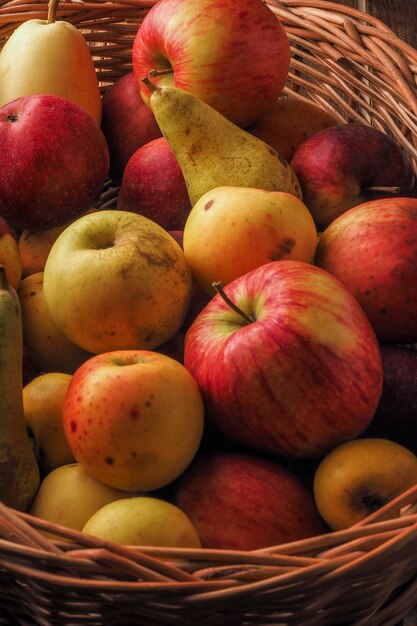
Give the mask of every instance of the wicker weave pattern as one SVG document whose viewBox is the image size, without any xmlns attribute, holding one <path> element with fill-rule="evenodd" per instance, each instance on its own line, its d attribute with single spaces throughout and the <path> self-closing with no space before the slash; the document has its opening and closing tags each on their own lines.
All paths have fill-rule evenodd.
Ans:
<svg viewBox="0 0 417 626">
<path fill-rule="evenodd" d="M 26 626 L 90 625 L 95 626 L 159 626 L 163 624 L 198 624 L 202 626 L 263 624 L 309 626 L 380 626 L 395 626 L 417 602 L 417 486 L 361 523 L 347 530 L 250 553 L 216 550 L 134 549 L 111 545 L 0 506 L 0 624 Z M 365 121 L 397 138 L 417 167 L 417 51 L 403 42 L 378 20 L 348 7 L 323 0 L 268 0 L 269 5 L 288 31 L 293 54 L 286 94 L 291 97 L 311 99 L 346 120 Z M 63 0 L 57 14 L 80 27 L 89 42 L 103 90 L 131 68 L 131 46 L 139 25 L 154 0 L 124 0 L 118 2 Z M 22 21 L 32 18 L 47 18 L 47 2 L 0 1 L 0 45 Z M 115 200 L 112 186 L 103 193 L 102 204 Z M 53 530 L 60 538 L 51 542 L 39 530 Z"/>
</svg>

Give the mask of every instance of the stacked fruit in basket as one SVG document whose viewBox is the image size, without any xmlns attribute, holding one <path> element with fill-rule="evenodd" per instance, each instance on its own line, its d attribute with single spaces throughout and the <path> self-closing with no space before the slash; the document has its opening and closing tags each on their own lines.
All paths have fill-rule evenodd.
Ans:
<svg viewBox="0 0 417 626">
<path fill-rule="evenodd" d="M 132 45 L 132 70 L 100 90 L 92 56 L 81 31 L 55 16 L 57 3 L 51 1 L 48 20 L 30 20 L 16 28 L 0 52 L 0 399 L 1 498 L 6 504 L 61 525 L 124 544 L 243 549 L 261 548 L 351 526 L 417 482 L 417 408 L 413 390 L 417 377 L 417 291 L 416 287 L 417 219 L 413 165 L 395 139 L 369 125 L 350 121 L 303 98 L 292 100 L 283 95 L 291 57 L 288 37 L 278 19 L 262 0 L 224 1 L 158 0 L 143 20 Z M 105 191 L 118 187 L 117 203 L 104 203 Z"/>
</svg>

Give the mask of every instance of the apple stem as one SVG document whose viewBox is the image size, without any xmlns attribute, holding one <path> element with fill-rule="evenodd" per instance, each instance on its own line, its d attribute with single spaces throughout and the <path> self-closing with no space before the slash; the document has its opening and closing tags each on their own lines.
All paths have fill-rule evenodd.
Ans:
<svg viewBox="0 0 417 626">
<path fill-rule="evenodd" d="M 150 81 L 148 77 L 143 77 L 142 79 L 141 77 L 141 82 L 143 82 L 148 88 L 151 92 L 155 92 L 159 89 L 155 84 Z"/>
<path fill-rule="evenodd" d="M 4 265 L 0 265 L 0 289 L 4 290 L 8 290 L 9 288 L 9 284 L 7 279 L 6 270 Z"/>
<path fill-rule="evenodd" d="M 255 319 L 241 309 L 228 297 L 224 291 L 221 281 L 216 281 L 211 284 L 215 290 L 229 307 L 231 308 L 245 319 L 248 323 L 254 323 Z"/>
<path fill-rule="evenodd" d="M 400 191 L 400 187 L 396 186 L 372 186 L 365 188 L 364 191 L 369 192 L 399 193 Z"/>
<path fill-rule="evenodd" d="M 51 24 L 55 22 L 56 20 L 56 16 L 59 3 L 59 0 L 49 0 L 48 7 L 47 24 Z"/>
<path fill-rule="evenodd" d="M 169 74 L 173 73 L 173 68 L 171 67 L 172 68 L 161 69 L 163 70 L 158 70 L 152 69 L 148 71 L 148 76 L 152 77 Z"/>
</svg>

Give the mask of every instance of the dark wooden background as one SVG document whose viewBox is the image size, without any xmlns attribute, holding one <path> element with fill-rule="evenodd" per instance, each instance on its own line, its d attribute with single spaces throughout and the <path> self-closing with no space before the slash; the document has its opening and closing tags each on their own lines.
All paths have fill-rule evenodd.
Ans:
<svg viewBox="0 0 417 626">
<path fill-rule="evenodd" d="M 357 8 L 374 16 L 386 23 L 389 27 L 405 41 L 409 42 L 413 47 L 417 48 L 417 0 L 338 0 L 339 3 Z"/>
</svg>

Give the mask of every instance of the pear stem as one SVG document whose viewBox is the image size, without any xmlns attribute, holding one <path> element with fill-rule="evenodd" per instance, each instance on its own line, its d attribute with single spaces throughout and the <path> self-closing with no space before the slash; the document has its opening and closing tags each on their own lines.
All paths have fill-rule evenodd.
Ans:
<svg viewBox="0 0 417 626">
<path fill-rule="evenodd" d="M 171 67 L 172 68 L 161 69 L 163 70 L 158 70 L 152 69 L 148 71 L 148 76 L 153 77 L 157 76 L 170 74 L 173 73 L 173 68 Z"/>
<path fill-rule="evenodd" d="M 159 89 L 155 84 L 150 81 L 148 77 L 143 77 L 142 79 L 141 77 L 141 82 L 143 82 L 148 88 L 151 92 L 155 92 Z"/>
<path fill-rule="evenodd" d="M 224 291 L 221 281 L 217 281 L 212 283 L 212 285 L 215 290 L 229 307 L 231 308 L 241 316 L 249 323 L 254 323 L 255 319 L 253 318 L 241 309 L 228 297 Z"/>
<path fill-rule="evenodd" d="M 6 270 L 4 265 L 0 265 L 0 289 L 3 290 L 8 290 L 9 288 L 9 284 L 7 279 Z"/>
<path fill-rule="evenodd" d="M 59 3 L 59 0 L 49 0 L 48 7 L 47 24 L 51 24 L 56 22 L 56 16 Z"/>
</svg>

